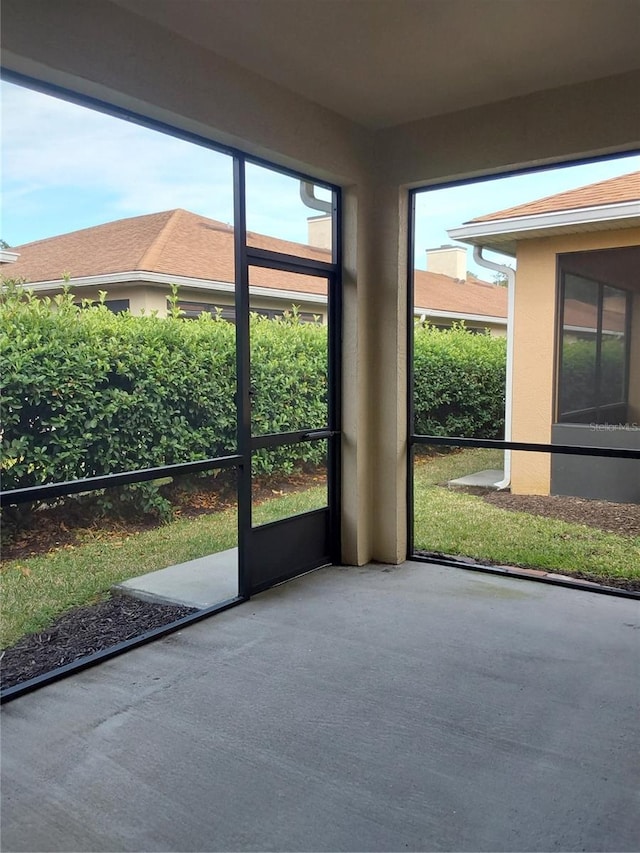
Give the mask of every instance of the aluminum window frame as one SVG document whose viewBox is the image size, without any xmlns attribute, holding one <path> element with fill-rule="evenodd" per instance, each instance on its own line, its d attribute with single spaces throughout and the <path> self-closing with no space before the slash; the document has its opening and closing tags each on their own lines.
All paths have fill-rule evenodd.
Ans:
<svg viewBox="0 0 640 853">
<path fill-rule="evenodd" d="M 416 198 L 420 193 L 461 186 L 488 182 L 498 179 L 539 172 L 610 161 L 640 154 L 640 148 L 590 157 L 563 160 L 538 166 L 523 167 L 489 174 L 430 183 L 409 188 L 407 204 L 407 256 L 406 347 L 407 394 L 406 415 L 407 468 L 406 475 L 407 524 L 406 529 L 407 552 L 410 559 L 426 562 L 455 565 L 480 571 L 491 570 L 479 563 L 457 561 L 446 557 L 430 558 L 416 554 L 414 526 L 415 510 L 414 482 L 415 448 L 421 446 L 468 447 L 543 453 L 640 460 L 640 449 L 636 450 L 608 447 L 604 448 L 570 445 L 556 445 L 548 443 L 517 442 L 491 439 L 477 439 L 458 436 L 421 435 L 414 432 L 415 416 L 414 389 L 414 302 L 416 207 Z M 558 337 L 556 333 L 554 398 L 557 402 L 557 391 Z M 607 593 L 640 597 L 638 593 L 627 593 L 623 590 L 612 590 Z M 630 312 L 626 315 L 630 321 Z"/>
<path fill-rule="evenodd" d="M 232 157 L 234 209 L 235 311 L 245 322 L 236 323 L 236 384 L 237 435 L 235 452 L 222 456 L 144 469 L 124 471 L 71 481 L 49 483 L 17 489 L 0 491 L 0 507 L 50 500 L 55 498 L 112 487 L 150 481 L 170 476 L 233 467 L 237 472 L 238 538 L 238 595 L 234 597 L 96 653 L 84 657 L 0 692 L 0 704 L 11 700 L 247 601 L 251 596 L 250 583 L 244 552 L 250 530 L 251 494 L 251 446 L 249 412 L 249 293 L 247 260 L 253 265 L 280 268 L 289 264 L 293 271 L 330 277 L 335 281 L 334 298 L 330 301 L 327 319 L 334 324 L 335 333 L 331 337 L 329 364 L 329 386 L 333 401 L 331 430 L 304 431 L 302 441 L 333 438 L 330 463 L 333 469 L 328 495 L 330 517 L 336 533 L 332 546 L 335 563 L 339 561 L 341 549 L 339 524 L 341 500 L 340 440 L 342 419 L 342 371 L 341 367 L 342 295 L 341 279 L 342 259 L 342 192 L 339 186 L 298 171 L 249 154 L 240 149 L 220 144 L 203 136 L 95 98 L 0 67 L 0 80 L 27 88 Z M 252 248 L 247 245 L 245 163 L 255 164 L 330 192 L 332 201 L 332 262 L 324 263 Z M 287 444 L 302 437 L 289 435 L 281 437 L 280 444 Z"/>
</svg>

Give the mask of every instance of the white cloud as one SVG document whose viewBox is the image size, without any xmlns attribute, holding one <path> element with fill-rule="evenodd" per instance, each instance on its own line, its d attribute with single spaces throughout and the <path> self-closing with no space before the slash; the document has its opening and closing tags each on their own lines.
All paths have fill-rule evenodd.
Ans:
<svg viewBox="0 0 640 853">
<path fill-rule="evenodd" d="M 49 235 L 38 232 L 38 214 L 42 220 L 41 228 L 50 228 L 52 205 L 56 206 L 57 234 L 79 227 L 77 223 L 65 228 L 66 203 L 81 196 L 88 220 L 82 227 L 128 216 L 180 207 L 227 222 L 233 222 L 232 159 L 226 155 L 111 116 L 15 85 L 2 83 L 3 133 L 3 205 L 6 212 L 5 220 L 29 217 L 34 235 L 19 242 Z M 314 213 L 303 206 L 297 194 L 298 181 L 255 166 L 248 171 L 249 228 L 292 240 L 306 240 L 306 217 Z"/>
<path fill-rule="evenodd" d="M 8 202 L 12 207 L 50 190 L 60 191 L 60 204 L 64 204 L 64 190 L 70 189 L 107 196 L 112 200 L 112 209 L 123 215 L 134 215 L 142 210 L 160 210 L 178 206 L 224 212 L 228 218 L 231 202 L 231 161 L 228 157 L 112 117 L 16 86 L 3 84 L 3 170 Z"/>
</svg>

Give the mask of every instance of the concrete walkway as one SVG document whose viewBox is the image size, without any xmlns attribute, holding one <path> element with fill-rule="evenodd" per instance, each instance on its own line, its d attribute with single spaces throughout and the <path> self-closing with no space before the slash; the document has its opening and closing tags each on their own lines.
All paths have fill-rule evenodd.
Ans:
<svg viewBox="0 0 640 853">
<path fill-rule="evenodd" d="M 234 548 L 142 575 L 117 584 L 112 588 L 114 592 L 129 595 L 143 600 L 177 604 L 203 609 L 238 596 L 238 549 Z"/>
<path fill-rule="evenodd" d="M 640 613 L 636 601 L 431 565 L 407 563 L 399 567 L 327 568 L 283 585 L 208 620 L 5 705 L 2 712 L 2 850 L 8 851 L 637 851 L 640 836 L 638 730 Z"/>
<path fill-rule="evenodd" d="M 504 471 L 500 469 L 486 469 L 478 472 L 448 481 L 450 486 L 463 486 L 467 487 L 472 486 L 492 489 L 500 482 L 504 479 Z"/>
</svg>

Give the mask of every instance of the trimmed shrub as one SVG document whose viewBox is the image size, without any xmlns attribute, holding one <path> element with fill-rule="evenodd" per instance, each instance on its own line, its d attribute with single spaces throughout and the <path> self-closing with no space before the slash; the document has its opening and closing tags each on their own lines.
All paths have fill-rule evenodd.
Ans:
<svg viewBox="0 0 640 853">
<path fill-rule="evenodd" d="M 2 465 L 4 490 L 170 464 L 235 453 L 236 443 L 236 394 L 235 326 L 204 314 L 197 321 L 110 313 L 104 305 L 79 307 L 68 293 L 49 301 L 9 286 L 0 306 Z M 256 316 L 251 317 L 254 428 L 254 434 L 298 429 L 326 423 L 326 330 L 318 325 L 301 323 L 295 315 L 275 321 Z M 316 461 L 323 450 L 311 443 L 255 456 L 254 468 L 264 474 L 293 469 L 295 461 Z M 143 508 L 166 512 L 169 507 L 158 498 L 156 484 L 140 484 L 118 492 Z"/>
<path fill-rule="evenodd" d="M 235 326 L 205 314 L 197 320 L 182 320 L 175 309 L 169 318 L 110 313 L 104 305 L 76 305 L 68 292 L 52 300 L 35 298 L 29 291 L 8 285 L 0 304 L 2 472 L 4 490 L 233 454 L 236 448 L 236 391 Z M 416 329 L 415 361 L 416 423 L 417 432 L 494 437 L 501 434 L 504 410 L 504 340 L 471 334 L 462 327 L 442 332 L 429 327 Z M 295 312 L 279 320 L 250 316 L 253 435 L 327 426 L 327 326 L 300 322 Z M 252 469 L 262 475 L 291 473 L 299 464 L 322 462 L 326 451 L 325 442 L 312 442 L 253 453 Z M 165 515 L 171 510 L 153 482 L 104 493 L 102 507 L 108 510 L 113 499 L 132 502 L 137 508 Z"/>
<path fill-rule="evenodd" d="M 414 338 L 414 386 L 415 430 L 416 434 L 486 438 L 502 438 L 504 434 L 506 367 L 506 339 L 483 334 L 473 334 L 461 324 L 446 330 L 440 330 L 428 325 L 416 324 Z"/>
</svg>

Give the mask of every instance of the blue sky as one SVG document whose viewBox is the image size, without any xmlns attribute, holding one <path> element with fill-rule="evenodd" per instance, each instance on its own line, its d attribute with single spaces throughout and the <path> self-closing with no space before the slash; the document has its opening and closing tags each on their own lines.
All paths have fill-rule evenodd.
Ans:
<svg viewBox="0 0 640 853">
<path fill-rule="evenodd" d="M 12 246 L 122 218 L 181 207 L 227 223 L 232 223 L 232 160 L 226 155 L 3 81 L 0 91 L 2 98 L 2 220 L 0 236 Z M 416 266 L 425 268 L 425 249 L 451 242 L 445 231 L 475 216 L 639 169 L 640 155 L 606 162 L 421 193 L 416 204 Z M 299 201 L 297 181 L 255 166 L 247 171 L 248 228 L 298 242 L 306 242 L 306 218 L 311 212 Z M 469 269 L 474 268 L 469 254 Z"/>
<path fill-rule="evenodd" d="M 640 154 L 590 164 L 550 169 L 511 177 L 478 182 L 446 189 L 425 190 L 418 195 L 416 202 L 416 267 L 426 269 L 425 250 L 445 244 L 456 244 L 446 234 L 447 229 L 456 227 L 473 218 L 550 195 L 618 176 L 630 172 L 640 170 Z M 491 273 L 480 269 L 473 263 L 469 248 L 468 266 L 483 278 L 491 277 Z M 514 265 L 515 261 L 493 253 L 484 253 L 487 257 Z"/>
</svg>

